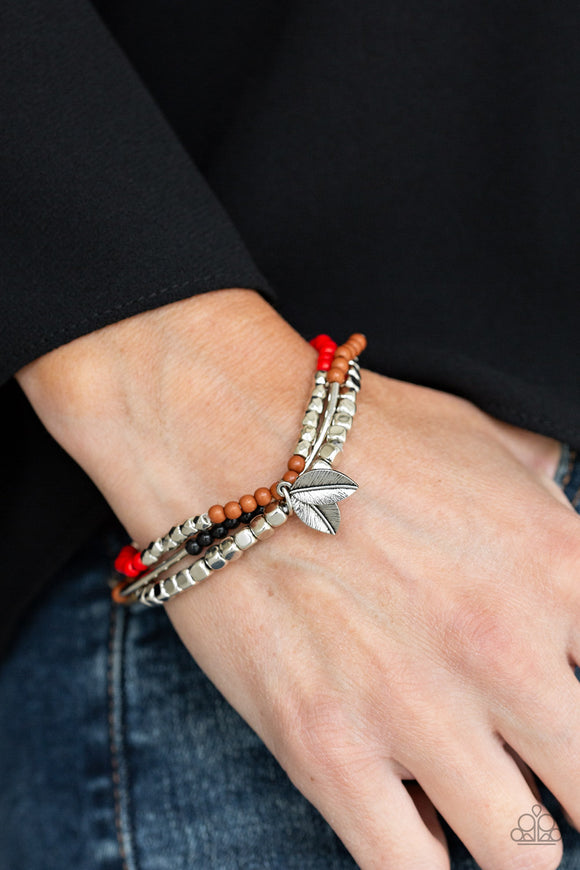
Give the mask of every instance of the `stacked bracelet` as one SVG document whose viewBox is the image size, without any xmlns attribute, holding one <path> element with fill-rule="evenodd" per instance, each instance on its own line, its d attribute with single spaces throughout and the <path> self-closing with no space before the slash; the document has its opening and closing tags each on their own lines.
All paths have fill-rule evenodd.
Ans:
<svg viewBox="0 0 580 870">
<path fill-rule="evenodd" d="M 115 570 L 125 578 L 115 584 L 112 594 L 115 602 L 128 604 L 138 600 L 147 605 L 161 604 L 234 561 L 257 542 L 268 537 L 294 513 L 307 525 L 320 531 L 336 535 L 341 516 L 336 503 L 352 494 L 359 487 L 350 478 L 332 468 L 332 463 L 342 450 L 356 411 L 356 401 L 361 382 L 358 357 L 367 344 L 364 336 L 355 333 L 344 345 L 338 346 L 326 335 L 319 336 L 310 343 L 319 351 L 314 387 L 306 409 L 298 442 L 282 477 L 268 488 L 263 486 L 235 501 L 210 507 L 206 513 L 190 517 L 140 551 L 135 545 L 124 547 L 115 561 Z M 198 558 L 172 575 L 167 572 L 189 555 Z"/>
</svg>

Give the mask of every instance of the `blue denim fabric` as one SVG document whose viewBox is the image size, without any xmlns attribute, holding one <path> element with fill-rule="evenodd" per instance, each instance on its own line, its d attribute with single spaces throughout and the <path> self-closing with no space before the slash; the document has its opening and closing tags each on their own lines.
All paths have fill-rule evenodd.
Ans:
<svg viewBox="0 0 580 870">
<path fill-rule="evenodd" d="M 264 745 L 204 676 L 175 635 L 163 609 L 111 607 L 106 581 L 112 559 L 126 538 L 119 526 L 106 528 L 71 560 L 29 616 L 12 651 L 0 669 L 0 870 L 238 870 L 345 870 L 356 866 L 328 825 L 292 785 Z M 555 479 L 580 514 L 580 458 L 564 444 Z M 580 869 L 580 835 L 567 825 L 553 796 L 540 784 L 542 797 L 559 824 L 564 840 L 566 870 Z M 471 870 L 477 866 L 462 844 L 444 822 L 450 846 L 453 870 Z"/>
</svg>

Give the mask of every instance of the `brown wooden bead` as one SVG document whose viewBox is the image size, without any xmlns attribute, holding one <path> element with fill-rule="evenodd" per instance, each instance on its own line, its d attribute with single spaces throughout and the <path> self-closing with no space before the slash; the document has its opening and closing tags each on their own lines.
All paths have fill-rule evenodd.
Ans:
<svg viewBox="0 0 580 870">
<path fill-rule="evenodd" d="M 275 499 L 279 501 L 282 497 L 278 494 L 277 489 L 277 488 L 279 481 L 276 481 L 271 485 L 270 490 L 271 496 Z"/>
<path fill-rule="evenodd" d="M 367 344 L 367 339 L 362 333 L 356 333 L 351 335 L 348 341 L 350 343 L 352 343 L 359 348 L 358 351 L 359 355 L 366 348 Z"/>
<path fill-rule="evenodd" d="M 257 508 L 258 504 L 257 499 L 252 495 L 248 494 L 240 497 L 240 504 L 243 512 L 247 513 L 251 513 Z"/>
<path fill-rule="evenodd" d="M 226 520 L 226 515 L 222 506 L 220 505 L 214 505 L 208 509 L 208 514 L 210 521 L 214 524 L 218 523 L 222 523 Z"/>
<path fill-rule="evenodd" d="M 331 368 L 327 374 L 327 379 L 328 383 L 344 383 L 346 379 L 345 374 L 341 371 L 335 368 Z"/>
<path fill-rule="evenodd" d="M 299 473 L 303 471 L 305 464 L 305 460 L 302 456 L 295 454 L 288 461 L 287 466 L 289 470 L 298 472 Z"/>
<path fill-rule="evenodd" d="M 254 496 L 258 505 L 265 506 L 269 504 L 272 498 L 271 493 L 269 489 L 265 487 L 260 487 L 255 491 Z"/>
<path fill-rule="evenodd" d="M 335 357 L 332 362 L 331 367 L 345 373 L 348 372 L 349 367 L 349 363 L 347 359 L 340 357 Z"/>
<path fill-rule="evenodd" d="M 231 501 L 225 504 L 224 509 L 225 517 L 229 519 L 236 519 L 240 517 L 243 510 L 240 503 L 235 501 Z"/>
<path fill-rule="evenodd" d="M 298 473 L 297 472 L 292 470 L 287 470 L 283 476 L 283 480 L 293 484 L 298 477 Z"/>
<path fill-rule="evenodd" d="M 352 357 L 352 348 L 346 344 L 339 346 L 335 352 L 335 358 L 340 357 L 345 358 L 348 362 Z"/>
</svg>

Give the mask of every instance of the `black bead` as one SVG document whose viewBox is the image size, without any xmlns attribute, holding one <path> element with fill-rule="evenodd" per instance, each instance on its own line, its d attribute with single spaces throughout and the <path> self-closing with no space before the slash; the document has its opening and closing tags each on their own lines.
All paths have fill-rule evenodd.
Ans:
<svg viewBox="0 0 580 870">
<path fill-rule="evenodd" d="M 246 524 L 250 522 L 250 521 L 253 517 L 253 513 L 251 512 L 243 512 L 239 518 L 239 519 L 241 523 Z"/>
<path fill-rule="evenodd" d="M 227 529 L 232 529 L 236 528 L 238 524 L 238 520 L 236 519 L 230 518 L 226 518 L 222 525 Z"/>
<path fill-rule="evenodd" d="M 212 542 L 212 536 L 209 532 L 205 531 L 198 534 L 197 540 L 201 547 L 205 547 L 209 546 Z"/>
<path fill-rule="evenodd" d="M 258 516 L 263 514 L 264 512 L 264 506 L 259 505 L 252 513 L 252 517 Z"/>
<path fill-rule="evenodd" d="M 188 540 L 185 545 L 185 549 L 187 553 L 194 556 L 199 554 L 202 548 L 197 538 L 195 537 Z"/>
<path fill-rule="evenodd" d="M 211 534 L 214 539 L 217 539 L 225 537 L 227 533 L 227 530 L 223 524 L 214 526 L 211 530 Z"/>
</svg>

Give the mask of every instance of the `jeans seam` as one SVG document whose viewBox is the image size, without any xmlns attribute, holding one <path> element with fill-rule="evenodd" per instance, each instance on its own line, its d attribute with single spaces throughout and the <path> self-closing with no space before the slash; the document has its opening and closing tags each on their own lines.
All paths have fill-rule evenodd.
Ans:
<svg viewBox="0 0 580 870">
<path fill-rule="evenodd" d="M 119 606 L 111 603 L 110 612 L 110 625 L 108 659 L 108 723 L 112 782 L 116 833 L 123 870 L 137 870 L 134 844 L 135 840 L 133 826 L 131 822 L 131 804 L 129 788 L 127 763 L 125 755 L 123 734 L 124 724 L 123 654 L 126 614 Z"/>
</svg>

